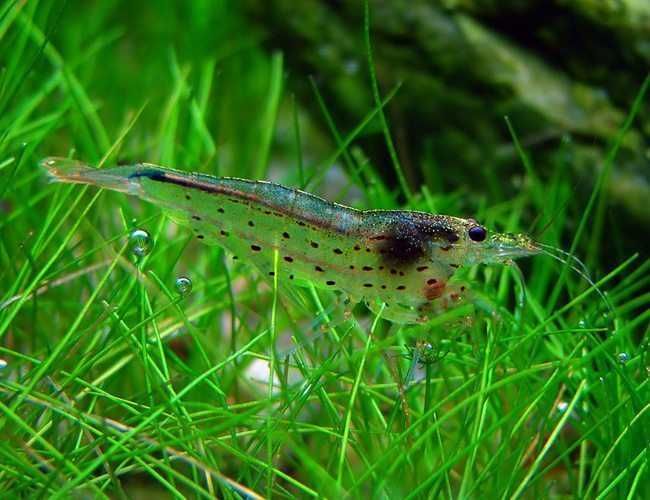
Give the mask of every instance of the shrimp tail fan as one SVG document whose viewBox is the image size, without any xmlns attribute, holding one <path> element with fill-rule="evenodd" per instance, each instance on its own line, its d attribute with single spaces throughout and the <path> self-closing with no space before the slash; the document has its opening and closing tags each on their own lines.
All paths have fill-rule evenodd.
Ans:
<svg viewBox="0 0 650 500">
<path fill-rule="evenodd" d="M 137 194 L 134 192 L 137 187 L 129 175 L 134 167 L 119 167 L 104 169 L 94 168 L 87 164 L 74 159 L 55 157 L 49 157 L 41 160 L 40 165 L 46 172 L 51 182 L 86 184 L 130 194 Z"/>
</svg>

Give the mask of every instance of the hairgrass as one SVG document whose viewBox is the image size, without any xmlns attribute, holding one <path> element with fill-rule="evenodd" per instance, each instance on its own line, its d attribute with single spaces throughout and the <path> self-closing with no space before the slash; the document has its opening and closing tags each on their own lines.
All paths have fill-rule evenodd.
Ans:
<svg viewBox="0 0 650 500">
<path fill-rule="evenodd" d="M 121 12 L 125 5 L 75 7 L 45 2 L 8 2 L 0 11 L 0 53 L 5 63 L 0 88 L 0 338 L 0 356 L 8 365 L 0 371 L 1 413 L 0 484 L 6 496 L 133 496 L 139 491 L 177 496 L 237 498 L 243 496 L 529 497 L 568 494 L 580 497 L 636 497 L 648 492 L 648 343 L 650 262 L 633 255 L 612 269 L 598 270 L 597 281 L 615 310 L 613 317 L 593 288 L 552 260 L 540 256 L 525 263 L 525 294 L 512 267 L 478 266 L 463 272 L 475 286 L 475 308 L 450 311 L 424 327 L 394 328 L 360 308 L 349 322 L 327 322 L 340 311 L 334 298 L 313 288 L 302 290 L 264 281 L 252 268 L 231 261 L 219 249 L 195 244 L 187 233 L 162 217 L 159 209 L 121 195 L 73 186 L 48 186 L 35 163 L 46 154 L 68 154 L 99 163 L 144 160 L 220 174 L 256 178 L 272 174 L 285 183 L 318 191 L 343 160 L 343 173 L 367 208 L 397 208 L 399 201 L 355 143 L 372 126 L 387 138 L 395 171 L 401 172 L 383 110 L 398 88 L 382 97 L 372 70 L 369 74 L 376 105 L 359 124 L 338 124 L 314 83 L 315 96 L 331 130 L 333 147 L 324 148 L 287 94 L 282 56 L 265 56 L 231 6 L 199 2 L 186 9 L 160 1 L 159 10 L 185 24 L 172 32 L 172 49 L 153 35 L 168 26 L 134 22 Z M 588 251 L 597 266 L 596 241 L 584 235 L 587 226 L 602 239 L 604 219 L 574 201 L 567 167 L 571 148 L 561 149 L 542 177 L 516 137 L 516 124 L 508 123 L 526 175 L 517 196 L 509 198 L 496 163 L 483 168 L 485 191 L 462 189 L 446 193 L 432 185 L 409 196 L 408 208 L 459 214 L 471 207 L 487 226 L 521 231 L 537 213 L 554 215 L 543 241 L 581 255 Z M 140 260 L 132 254 L 127 235 L 137 227 L 152 235 L 152 251 Z M 602 200 L 602 182 L 626 131 L 612 139 L 611 152 L 588 207 Z M 173 287 L 178 275 L 192 277 L 192 293 L 181 296 Z M 197 57 L 190 49 L 203 46 L 208 37 L 220 51 Z M 137 64 L 118 55 L 121 42 L 138 55 Z M 646 81 L 629 113 L 628 127 L 646 94 Z M 438 178 L 432 158 L 421 158 L 431 168 L 424 178 Z M 368 18 L 365 24 L 368 60 L 372 63 Z M 138 42 L 151 44 L 146 55 Z"/>
</svg>

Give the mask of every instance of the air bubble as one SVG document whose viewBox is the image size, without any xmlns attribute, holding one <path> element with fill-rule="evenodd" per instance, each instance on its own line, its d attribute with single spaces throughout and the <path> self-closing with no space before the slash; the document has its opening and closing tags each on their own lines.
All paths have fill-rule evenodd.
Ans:
<svg viewBox="0 0 650 500">
<path fill-rule="evenodd" d="M 0 357 L 0 370 L 4 369 L 8 366 L 8 362 L 4 359 L 1 359 Z"/>
<path fill-rule="evenodd" d="M 138 257 L 143 257 L 150 253 L 152 245 L 152 240 L 148 232 L 142 229 L 135 229 L 130 233 L 129 238 L 129 243 L 132 253 Z"/>
<path fill-rule="evenodd" d="M 617 355 L 618 361 L 622 364 L 624 364 L 628 362 L 630 358 L 629 354 L 626 352 L 622 352 Z"/>
<path fill-rule="evenodd" d="M 437 348 L 429 342 L 419 341 L 412 352 L 416 356 L 417 361 L 422 364 L 429 364 L 437 361 L 446 355 L 447 353 Z"/>
<path fill-rule="evenodd" d="M 348 59 L 350 60 L 345 61 L 343 67 L 345 72 L 349 75 L 353 75 L 358 73 L 360 67 L 359 62 L 353 59 Z"/>
<path fill-rule="evenodd" d="M 175 286 L 177 291 L 181 296 L 185 296 L 191 293 L 192 287 L 192 283 L 191 279 L 185 276 L 180 276 L 176 279 Z"/>
</svg>

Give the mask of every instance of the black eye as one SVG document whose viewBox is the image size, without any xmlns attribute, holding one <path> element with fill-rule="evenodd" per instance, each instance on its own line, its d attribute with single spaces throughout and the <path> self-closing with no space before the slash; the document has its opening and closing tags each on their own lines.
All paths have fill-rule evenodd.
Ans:
<svg viewBox="0 0 650 500">
<path fill-rule="evenodd" d="M 481 226 L 475 226 L 471 228 L 470 228 L 468 232 L 469 236 L 472 241 L 479 242 L 485 240 L 487 233 L 485 228 Z"/>
</svg>

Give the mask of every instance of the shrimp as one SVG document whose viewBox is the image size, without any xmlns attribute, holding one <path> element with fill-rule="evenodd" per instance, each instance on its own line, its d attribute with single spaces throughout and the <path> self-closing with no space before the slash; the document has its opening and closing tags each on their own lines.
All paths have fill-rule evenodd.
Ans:
<svg viewBox="0 0 650 500">
<path fill-rule="evenodd" d="M 542 253 L 561 258 L 523 234 L 492 233 L 475 220 L 408 210 L 359 210 L 328 201 L 303 191 L 273 183 L 182 172 L 146 163 L 97 170 L 75 159 L 47 158 L 40 163 L 53 181 L 86 184 L 134 195 L 157 205 L 175 222 L 190 227 L 197 239 L 207 244 L 220 245 L 237 257 L 252 263 L 264 274 L 301 284 L 311 283 L 318 287 L 340 291 L 354 303 L 362 301 L 373 311 L 383 308 L 382 317 L 398 324 L 422 323 L 464 299 L 466 286 L 449 281 L 458 268 L 479 263 L 507 263 L 517 258 Z M 279 254 L 279 266 L 274 266 L 274 252 Z"/>
</svg>

